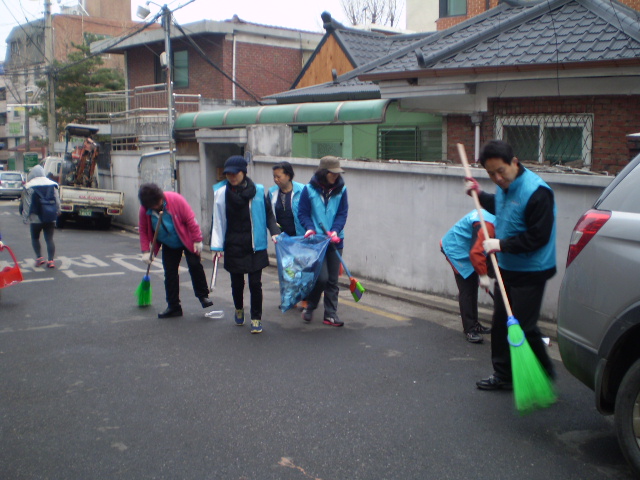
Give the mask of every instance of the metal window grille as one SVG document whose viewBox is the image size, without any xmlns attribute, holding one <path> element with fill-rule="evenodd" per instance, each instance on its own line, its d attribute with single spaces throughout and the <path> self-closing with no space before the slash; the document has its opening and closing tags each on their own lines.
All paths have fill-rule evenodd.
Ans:
<svg viewBox="0 0 640 480">
<path fill-rule="evenodd" d="M 547 163 L 551 165 L 566 164 L 579 168 L 591 166 L 593 122 L 593 115 L 589 114 L 580 115 L 544 115 L 496 116 L 496 138 L 504 140 L 512 146 L 516 155 L 520 160 L 530 162 Z"/>
<path fill-rule="evenodd" d="M 384 160 L 425 161 L 441 161 L 441 137 L 442 133 L 440 129 L 430 129 L 415 127 L 398 127 L 394 128 L 378 128 L 378 158 Z"/>
</svg>

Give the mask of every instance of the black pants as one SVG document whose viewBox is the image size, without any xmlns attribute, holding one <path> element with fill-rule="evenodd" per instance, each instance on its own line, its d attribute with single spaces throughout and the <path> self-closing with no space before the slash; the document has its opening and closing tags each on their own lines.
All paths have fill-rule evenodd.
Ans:
<svg viewBox="0 0 640 480">
<path fill-rule="evenodd" d="M 547 281 L 526 286 L 517 286 L 504 285 L 507 293 L 514 316 L 519 322 L 532 349 L 543 367 L 551 378 L 555 378 L 555 371 L 552 361 L 547 352 L 547 348 L 542 339 L 542 335 L 537 325 L 545 287 Z M 497 283 L 494 292 L 494 308 L 491 339 L 492 361 L 495 375 L 503 380 L 510 381 L 512 377 L 510 351 L 507 339 L 507 312 Z"/>
<path fill-rule="evenodd" d="M 474 271 L 469 277 L 465 279 L 459 273 L 454 272 L 455 279 L 458 289 L 458 296 L 459 308 L 464 332 L 469 333 L 475 326 L 478 322 L 478 274 Z"/>
<path fill-rule="evenodd" d="M 262 283 L 261 281 L 262 269 L 255 272 L 248 273 L 248 279 L 250 295 L 250 314 L 252 320 L 261 320 L 262 314 L 262 306 L 263 300 Z M 232 294 L 234 305 L 237 310 L 244 308 L 244 304 L 243 295 L 245 284 L 244 274 L 240 273 L 230 273 L 231 281 Z"/>
<path fill-rule="evenodd" d="M 31 223 L 30 226 L 31 239 L 36 258 L 41 257 L 40 233 L 43 232 L 47 249 L 48 259 L 50 261 L 54 259 L 55 251 L 55 245 L 53 241 L 55 222 L 50 222 L 46 223 Z"/>
<path fill-rule="evenodd" d="M 176 307 L 180 306 L 179 290 L 179 267 L 183 253 L 186 259 L 188 268 L 192 283 L 194 292 L 197 298 L 208 297 L 208 286 L 203 266 L 199 255 L 194 254 L 184 247 L 176 249 L 170 248 L 163 244 L 162 249 L 162 257 L 165 280 L 165 286 L 166 300 L 169 307 Z"/>
</svg>

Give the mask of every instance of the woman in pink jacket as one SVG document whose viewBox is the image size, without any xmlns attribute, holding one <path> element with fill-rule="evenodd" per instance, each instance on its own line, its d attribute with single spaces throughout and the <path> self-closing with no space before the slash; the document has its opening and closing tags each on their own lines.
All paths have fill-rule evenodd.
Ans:
<svg viewBox="0 0 640 480">
<path fill-rule="evenodd" d="M 165 311 L 158 314 L 158 319 L 183 316 L 179 295 L 179 267 L 183 254 L 186 259 L 195 295 L 204 309 L 214 304 L 208 297 L 209 289 L 200 257 L 203 237 L 193 211 L 185 199 L 179 193 L 165 192 L 155 184 L 149 183 L 140 186 L 138 195 L 141 205 L 139 213 L 139 232 L 142 255 L 141 260 L 147 264 L 151 263 L 150 254 L 154 233 L 159 228 L 154 251 L 154 257 L 162 246 L 162 258 L 165 280 L 166 301 L 168 305 Z M 160 212 L 163 212 L 160 223 Z"/>
</svg>

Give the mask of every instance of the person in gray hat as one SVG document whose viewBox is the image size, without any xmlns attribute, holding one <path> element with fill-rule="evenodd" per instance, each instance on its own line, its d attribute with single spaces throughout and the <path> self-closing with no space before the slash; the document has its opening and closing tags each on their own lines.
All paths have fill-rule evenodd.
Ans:
<svg viewBox="0 0 640 480">
<path fill-rule="evenodd" d="M 313 312 L 318 306 L 320 297 L 324 292 L 324 309 L 323 324 L 339 327 L 344 325 L 337 315 L 339 287 L 338 282 L 340 267 L 340 261 L 335 251 L 342 252 L 343 247 L 344 229 L 348 214 L 348 205 L 347 188 L 341 174 L 345 172 L 340 165 L 340 159 L 332 156 L 324 156 L 320 161 L 318 168 L 308 184 L 304 188 L 301 194 L 298 209 L 298 219 L 306 231 L 305 238 L 318 233 L 329 235 L 332 244 L 327 250 L 321 272 L 312 291 L 307 298 L 307 306 L 302 313 L 303 320 L 308 323 L 312 320 Z"/>
<path fill-rule="evenodd" d="M 213 186 L 214 194 L 211 241 L 211 250 L 220 257 L 224 251 L 224 268 L 230 273 L 232 293 L 235 309 L 235 323 L 239 326 L 243 326 L 245 320 L 243 295 L 245 283 L 244 274 L 248 275 L 250 297 L 251 333 L 262 333 L 262 303 L 263 299 L 261 278 L 262 270 L 269 265 L 267 250 L 268 243 L 267 228 L 271 234 L 273 242 L 280 231 L 273 214 L 270 200 L 263 185 L 255 184 L 247 175 L 247 163 L 243 156 L 236 155 L 228 158 L 224 166 L 224 172 L 226 179 Z"/>
</svg>

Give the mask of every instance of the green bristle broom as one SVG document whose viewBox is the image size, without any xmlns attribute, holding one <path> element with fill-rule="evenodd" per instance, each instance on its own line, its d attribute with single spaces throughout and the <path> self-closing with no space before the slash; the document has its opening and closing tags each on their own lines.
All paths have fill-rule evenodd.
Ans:
<svg viewBox="0 0 640 480">
<path fill-rule="evenodd" d="M 152 261 L 153 261 L 156 241 L 162 219 L 163 211 L 160 211 L 157 226 L 153 238 L 149 254 L 150 260 L 146 273 L 136 290 L 135 293 L 139 307 L 144 307 L 152 305 L 152 291 L 149 274 Z"/>
<path fill-rule="evenodd" d="M 529 413 L 537 409 L 549 407 L 557 400 L 551 381 L 531 348 L 519 323 L 513 315 L 501 275 L 495 254 L 491 253 L 490 256 L 508 317 L 507 325 L 508 329 L 507 339 L 510 346 L 511 363 L 513 387 L 515 405 L 519 413 L 524 414 Z M 490 238 L 482 213 L 482 208 L 476 191 L 471 191 L 476 206 L 485 238 Z M 458 143 L 457 148 L 468 179 L 472 177 L 464 146 Z"/>
</svg>

